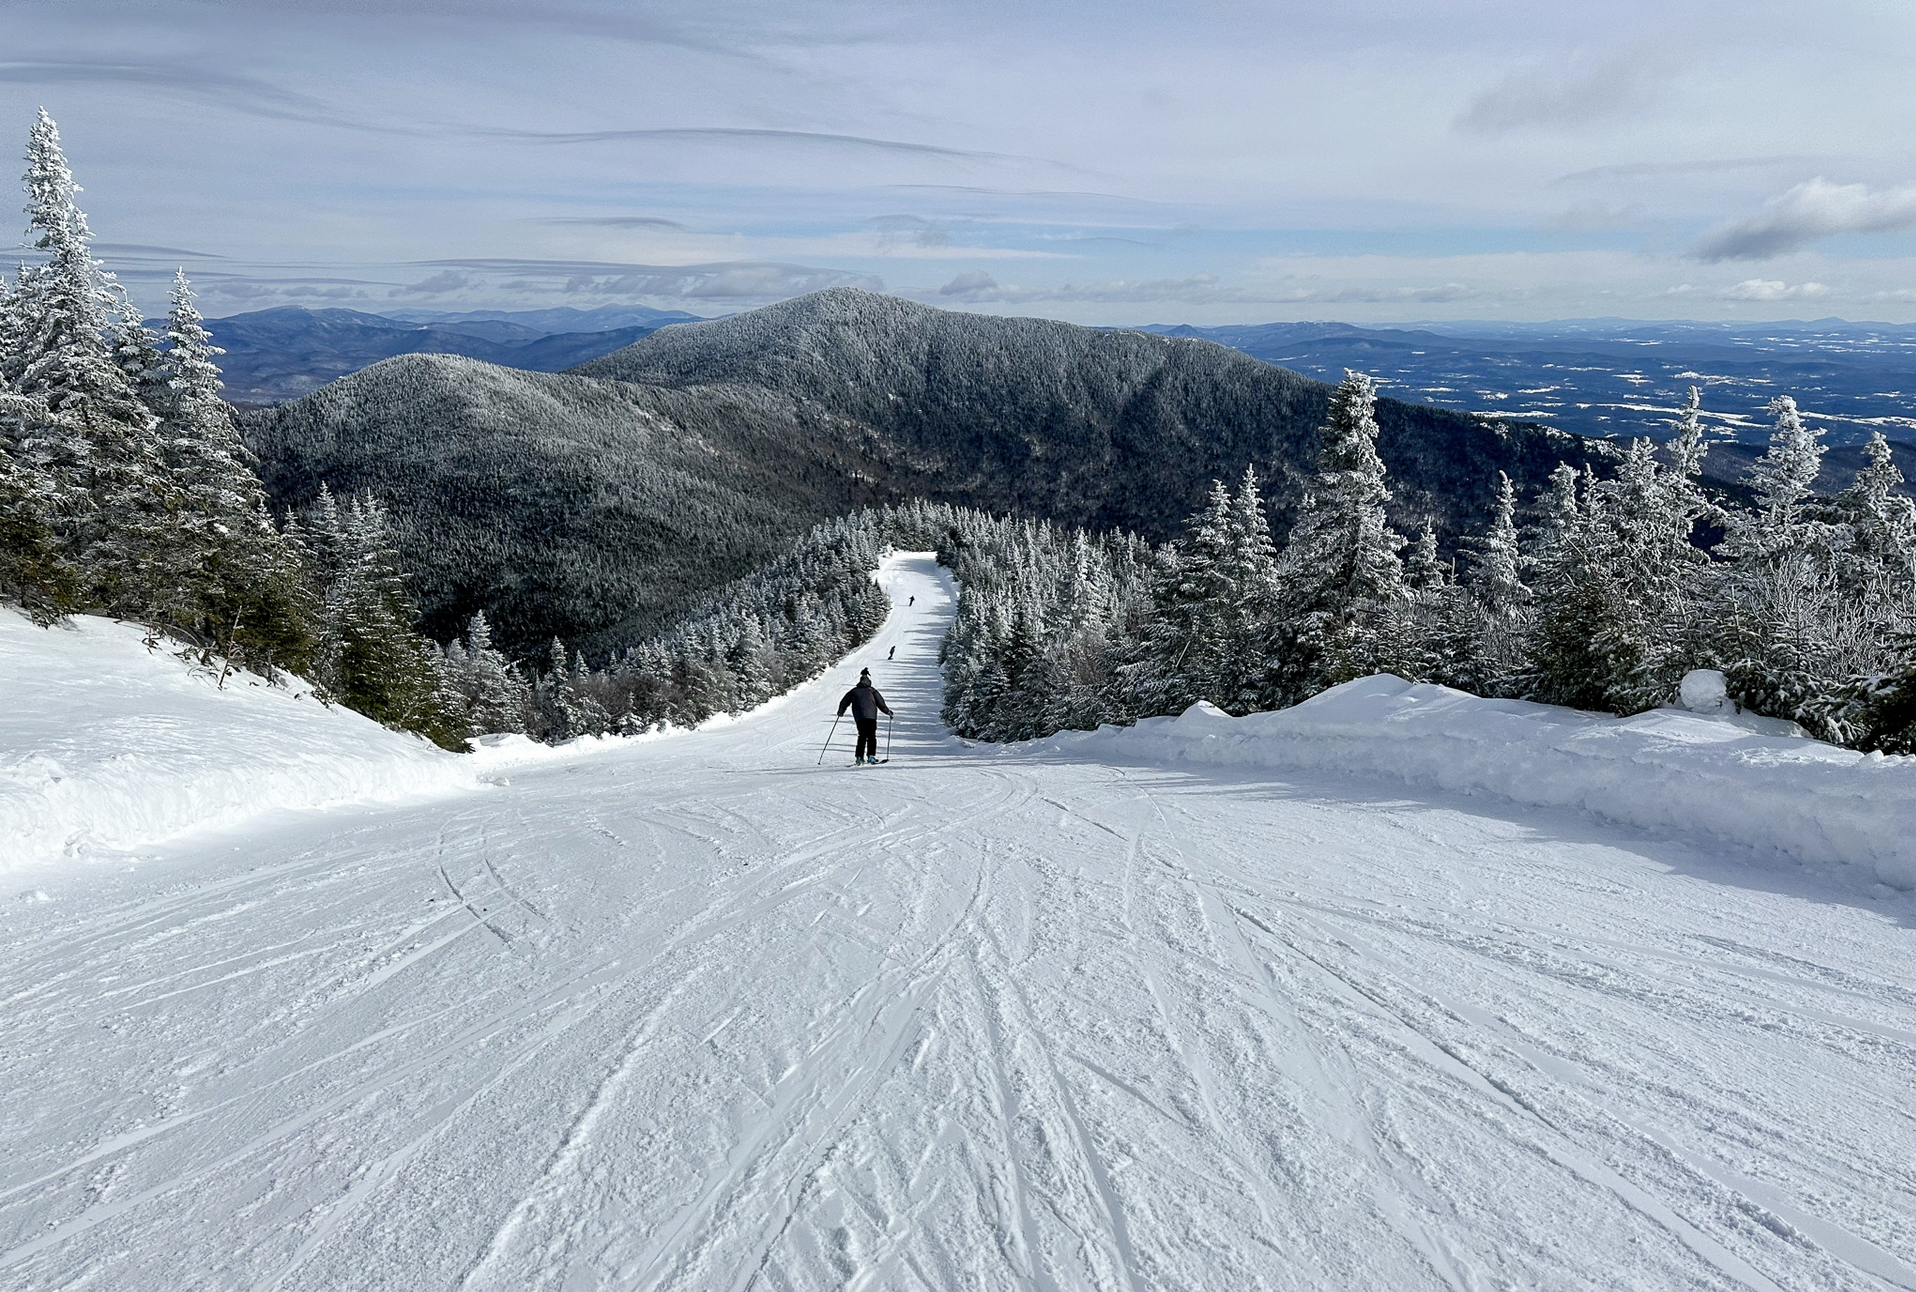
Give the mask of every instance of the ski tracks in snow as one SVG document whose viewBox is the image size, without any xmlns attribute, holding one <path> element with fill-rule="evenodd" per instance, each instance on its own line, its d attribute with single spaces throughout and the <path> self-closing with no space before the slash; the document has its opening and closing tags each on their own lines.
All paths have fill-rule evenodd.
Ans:
<svg viewBox="0 0 1916 1292">
<path fill-rule="evenodd" d="M 71 876 L 48 903 L 8 908 L 0 960 L 0 1288 L 817 1289 L 1508 1288 L 1916 1288 L 1916 963 L 1911 928 L 1839 900 L 1728 881 L 1704 859 L 1537 813 L 1521 821 L 1345 782 L 1270 781 L 968 749 L 936 729 L 936 641 L 950 590 L 923 560 L 892 567 L 895 617 L 871 647 L 784 704 L 733 725 L 524 772 L 475 800 L 322 815 L 154 854 L 130 871 Z M 866 662 L 902 713 L 896 761 L 879 769 L 814 769 L 835 697 Z"/>
</svg>

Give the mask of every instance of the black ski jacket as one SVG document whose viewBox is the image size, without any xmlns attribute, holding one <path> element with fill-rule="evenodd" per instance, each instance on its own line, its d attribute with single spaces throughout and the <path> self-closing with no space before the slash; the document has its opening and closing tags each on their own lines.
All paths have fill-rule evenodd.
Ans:
<svg viewBox="0 0 1916 1292">
<path fill-rule="evenodd" d="M 862 682 L 845 694 L 838 707 L 838 715 L 842 717 L 849 707 L 855 719 L 861 721 L 874 721 L 878 713 L 892 714 L 883 697 L 869 682 Z"/>
</svg>

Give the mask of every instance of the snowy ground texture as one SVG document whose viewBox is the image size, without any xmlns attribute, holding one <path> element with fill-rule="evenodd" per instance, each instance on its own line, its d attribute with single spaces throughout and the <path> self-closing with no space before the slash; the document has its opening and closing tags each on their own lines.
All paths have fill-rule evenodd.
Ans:
<svg viewBox="0 0 1916 1292">
<path fill-rule="evenodd" d="M 1483 713 L 1453 713 L 1456 743 L 1436 765 L 1409 764 L 1420 713 L 1458 701 L 1369 682 L 1292 716 L 1341 761 L 1303 766 L 1305 739 L 1210 715 L 1003 751 L 951 741 L 938 725 L 935 655 L 951 596 L 928 557 L 887 568 L 897 610 L 877 640 L 812 687 L 740 723 L 543 763 L 410 802 L 282 810 L 124 850 L 93 840 L 19 862 L 0 926 L 0 1288 L 1041 1288 L 1916 1288 L 1916 915 L 1893 854 L 1814 855 L 1812 833 L 1726 841 L 1736 816 L 1636 819 L 1617 807 L 1622 771 L 1597 802 L 1537 791 L 1505 763 L 1499 798 Z M 1693 799 L 1724 795 L 1742 757 L 1767 821 L 1797 777 L 1835 799 L 1846 775 L 1904 788 L 1910 774 L 1743 742 L 1711 741 Z M 893 763 L 851 770 L 845 728 L 824 768 L 814 766 L 835 699 L 867 662 L 899 713 Z M 1592 748 L 1569 717 L 1510 712 L 1509 759 L 1527 764 Z M 1669 752 L 1691 735 L 1602 737 L 1673 786 L 1691 772 Z"/>
<path fill-rule="evenodd" d="M 1133 728 L 1059 734 L 1048 746 L 1077 754 L 1244 767 L 1337 770 L 1398 778 L 1412 785 L 1488 795 L 1531 806 L 1581 808 L 1607 821 L 1781 854 L 1821 868 L 1855 868 L 1838 878 L 1916 891 L 1916 758 L 1863 754 L 1805 738 L 1764 733 L 1773 720 L 1704 716 L 1665 708 L 1622 719 L 1518 701 L 1488 700 L 1439 686 L 1416 685 L 1385 675 L 1344 683 L 1292 709 L 1234 719 L 1204 702 L 1176 718 L 1147 719 Z"/>
<path fill-rule="evenodd" d="M 52 630 L 39 628 L 15 610 L 0 606 L 0 679 L 4 679 L 4 713 L 0 713 L 0 875 L 48 857 L 155 842 L 196 826 L 237 823 L 273 808 L 311 808 L 357 801 L 395 801 L 476 782 L 472 768 L 421 739 L 388 731 L 353 712 L 320 704 L 302 681 L 271 688 L 252 675 L 188 668 L 171 643 L 151 643 L 141 627 L 85 615 Z"/>
</svg>

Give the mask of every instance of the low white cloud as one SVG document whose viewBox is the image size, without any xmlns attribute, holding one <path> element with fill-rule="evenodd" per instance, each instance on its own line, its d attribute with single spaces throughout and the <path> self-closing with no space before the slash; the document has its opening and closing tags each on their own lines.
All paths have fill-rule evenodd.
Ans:
<svg viewBox="0 0 1916 1292">
<path fill-rule="evenodd" d="M 961 273 L 929 295 L 949 301 L 1018 305 L 1038 303 L 1147 303 L 1172 302 L 1188 304 L 1255 303 L 1272 299 L 1258 290 L 1227 286 L 1214 274 L 1198 274 L 1181 278 L 1125 279 L 1043 285 L 1000 284 L 984 270 Z"/>
<path fill-rule="evenodd" d="M 393 289 L 389 295 L 396 297 L 412 295 L 425 296 L 438 296 L 463 290 L 472 284 L 471 276 L 456 270 L 447 269 L 415 283 Z"/>
<path fill-rule="evenodd" d="M 741 262 L 684 267 L 649 267 L 620 271 L 585 271 L 569 276 L 562 287 L 566 294 L 636 299 L 649 297 L 732 302 L 771 301 L 832 287 L 847 286 L 882 292 L 884 282 L 872 274 L 781 264 Z"/>
<path fill-rule="evenodd" d="M 1724 299 L 1746 301 L 1777 301 L 1828 296 L 1831 289 L 1822 283 L 1811 281 L 1791 285 L 1779 280 L 1748 279 L 1724 289 L 1718 294 Z"/>
<path fill-rule="evenodd" d="M 938 295 L 965 300 L 997 300 L 1000 287 L 990 273 L 983 271 L 969 271 L 958 275 L 938 289 Z"/>
<path fill-rule="evenodd" d="M 1843 233 L 1880 233 L 1916 228 L 1916 184 L 1877 190 L 1863 184 L 1837 184 L 1820 177 L 1795 186 L 1765 203 L 1756 214 L 1712 229 L 1695 247 L 1693 254 L 1701 260 L 1762 259 L 1793 251 L 1817 240 Z"/>
</svg>

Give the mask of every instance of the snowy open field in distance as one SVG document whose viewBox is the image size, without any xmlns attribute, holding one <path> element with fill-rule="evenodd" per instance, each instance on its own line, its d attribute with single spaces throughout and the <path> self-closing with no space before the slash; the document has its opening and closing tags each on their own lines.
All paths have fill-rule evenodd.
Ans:
<svg viewBox="0 0 1916 1292">
<path fill-rule="evenodd" d="M 1698 718 L 1609 737 L 1611 792 L 1538 804 L 1480 792 L 1495 765 L 1482 714 L 1453 703 L 1376 685 L 1289 721 L 1326 721 L 1345 764 L 1304 765 L 1245 735 L 1275 720 L 1205 717 L 1002 750 L 950 739 L 938 723 L 937 652 L 951 589 L 927 557 L 896 560 L 883 574 L 896 609 L 877 639 L 802 692 L 737 722 L 418 788 L 407 801 L 284 809 L 114 848 L 103 835 L 0 873 L 0 1288 L 1916 1288 L 1916 905 L 1894 882 L 1896 856 L 1813 856 L 1813 833 L 1728 843 L 1705 814 L 1678 823 L 1621 816 L 1616 788 L 1684 773 L 1667 759 L 1682 740 L 1699 745 L 1719 803 L 1738 791 L 1724 768 L 1744 757 L 1765 795 L 1802 774 L 1906 780 L 1902 764 L 1788 769 L 1816 753 L 1744 735 L 1708 741 Z M 863 662 L 900 713 L 889 766 L 850 770 L 845 728 L 833 757 L 814 766 L 832 708 Z M 1508 714 L 1513 758 L 1592 747 L 1572 716 Z M 1451 703 L 1454 781 L 1412 764 Z M 48 740 L 78 740 L 82 723 L 40 729 Z"/>
</svg>

